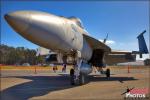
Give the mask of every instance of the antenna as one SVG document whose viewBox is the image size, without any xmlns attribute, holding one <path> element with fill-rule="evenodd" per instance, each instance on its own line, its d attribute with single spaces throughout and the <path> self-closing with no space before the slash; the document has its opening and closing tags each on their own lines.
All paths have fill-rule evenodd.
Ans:
<svg viewBox="0 0 150 100">
<path fill-rule="evenodd" d="M 107 43 L 106 42 L 108 38 L 108 32 L 106 36 L 106 37 L 103 42 L 103 43 Z"/>
</svg>

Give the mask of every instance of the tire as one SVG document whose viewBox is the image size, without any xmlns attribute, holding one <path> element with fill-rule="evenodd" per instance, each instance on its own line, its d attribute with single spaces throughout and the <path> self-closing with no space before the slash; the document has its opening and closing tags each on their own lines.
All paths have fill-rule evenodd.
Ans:
<svg viewBox="0 0 150 100">
<path fill-rule="evenodd" d="M 110 76 L 110 69 L 106 69 L 106 77 L 109 78 Z"/>
<path fill-rule="evenodd" d="M 85 75 L 80 73 L 79 80 L 79 84 L 81 85 L 85 84 L 85 77 L 86 79 Z"/>
<path fill-rule="evenodd" d="M 74 69 L 71 69 L 70 72 L 70 83 L 71 85 L 75 85 L 74 74 Z"/>
</svg>

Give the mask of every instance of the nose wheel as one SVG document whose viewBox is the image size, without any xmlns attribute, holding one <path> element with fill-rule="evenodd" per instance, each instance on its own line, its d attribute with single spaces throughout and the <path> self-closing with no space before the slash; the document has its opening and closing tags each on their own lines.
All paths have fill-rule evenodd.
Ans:
<svg viewBox="0 0 150 100">
<path fill-rule="evenodd" d="M 79 79 L 79 84 L 81 85 L 85 84 L 85 75 L 81 73 L 80 72 Z"/>
</svg>

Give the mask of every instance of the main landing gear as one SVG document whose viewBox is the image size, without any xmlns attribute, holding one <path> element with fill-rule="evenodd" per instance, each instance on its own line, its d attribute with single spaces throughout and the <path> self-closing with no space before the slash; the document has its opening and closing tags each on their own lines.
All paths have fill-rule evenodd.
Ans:
<svg viewBox="0 0 150 100">
<path fill-rule="evenodd" d="M 110 69 L 106 69 L 106 72 L 105 73 L 107 78 L 111 77 L 110 76 Z"/>
<path fill-rule="evenodd" d="M 110 76 L 110 69 L 108 67 L 105 71 L 101 68 L 96 69 L 98 70 L 98 72 L 102 73 L 100 74 L 105 74 L 108 79 Z"/>
</svg>

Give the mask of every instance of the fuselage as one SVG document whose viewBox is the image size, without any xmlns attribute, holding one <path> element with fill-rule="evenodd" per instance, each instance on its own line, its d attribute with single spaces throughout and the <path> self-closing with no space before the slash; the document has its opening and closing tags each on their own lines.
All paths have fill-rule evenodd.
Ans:
<svg viewBox="0 0 150 100">
<path fill-rule="evenodd" d="M 81 57 L 86 60 L 88 60 L 91 58 L 92 54 L 92 50 L 90 46 L 85 39 L 84 39 L 82 34 L 88 34 L 84 29 L 84 28 L 77 24 L 77 22 L 71 19 L 65 18 L 66 17 L 56 16 L 48 13 L 33 11 L 18 11 L 16 12 L 10 13 L 5 15 L 5 18 L 10 25 L 11 25 L 13 29 L 25 38 L 30 41 L 40 46 L 44 47 L 53 51 L 58 51 L 64 53 L 69 53 L 73 51 L 80 51 L 81 53 Z"/>
</svg>

